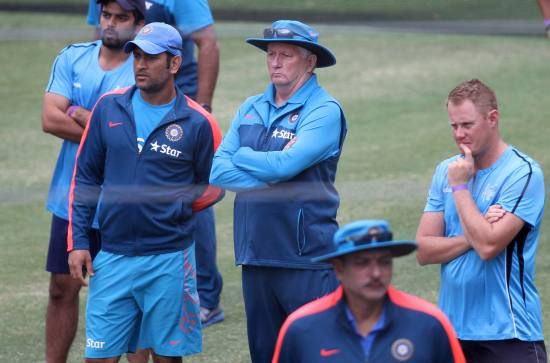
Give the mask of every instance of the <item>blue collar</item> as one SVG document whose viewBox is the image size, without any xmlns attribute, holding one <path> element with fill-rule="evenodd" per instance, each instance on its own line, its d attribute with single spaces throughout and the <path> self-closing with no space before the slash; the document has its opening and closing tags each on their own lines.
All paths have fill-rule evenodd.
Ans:
<svg viewBox="0 0 550 363">
<path fill-rule="evenodd" d="M 386 300 L 383 305 L 382 312 L 379 318 L 375 324 L 370 332 L 365 336 L 361 335 L 357 327 L 355 318 L 352 313 L 348 306 L 344 300 L 345 313 L 349 323 L 359 338 L 365 355 L 368 357 L 372 348 L 373 343 L 379 333 L 385 328 L 387 324 L 387 320 L 388 300 Z"/>
<path fill-rule="evenodd" d="M 277 108 L 281 108 L 291 103 L 294 104 L 304 104 L 308 99 L 315 89 L 319 88 L 316 74 L 312 74 L 312 75 L 292 96 L 288 99 L 286 103 L 280 106 L 276 106 L 275 97 L 275 86 L 271 83 L 269 84 L 264 92 L 263 98 L 262 100 L 270 103 L 273 107 Z"/>
</svg>

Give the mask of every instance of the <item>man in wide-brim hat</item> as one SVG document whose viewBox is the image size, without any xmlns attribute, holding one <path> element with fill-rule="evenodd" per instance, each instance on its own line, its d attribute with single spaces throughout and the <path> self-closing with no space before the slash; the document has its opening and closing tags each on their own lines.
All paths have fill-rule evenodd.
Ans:
<svg viewBox="0 0 550 363">
<path fill-rule="evenodd" d="M 383 220 L 362 220 L 344 226 L 334 235 L 333 251 L 313 259 L 315 261 L 330 261 L 341 284 L 332 294 L 305 305 L 289 316 L 280 332 L 272 363 L 295 362 L 311 363 L 328 361 L 341 362 L 466 362 L 452 326 L 442 312 L 426 301 L 398 290 L 391 285 L 393 269 L 393 258 L 409 254 L 416 249 L 416 242 L 404 240 L 393 241 L 389 223 Z"/>
<path fill-rule="evenodd" d="M 319 43 L 318 33 L 309 25 L 293 20 L 279 20 L 263 31 L 263 38 L 251 38 L 246 41 L 266 52 L 267 70 L 271 81 L 263 93 L 249 98 L 240 107 L 215 157 L 210 178 L 211 183 L 237 192 L 234 208 L 234 232 L 236 263 L 242 266 L 243 288 L 251 361 L 263 363 L 271 360 L 278 332 L 286 317 L 297 308 L 307 302 L 333 291 L 338 284 L 329 262 L 311 262 L 311 258 L 330 249 L 332 236 L 337 229 L 336 215 L 339 204 L 339 197 L 334 185 L 337 167 L 346 131 L 345 117 L 339 103 L 319 85 L 315 69 L 334 65 L 336 61 L 331 51 Z"/>
</svg>

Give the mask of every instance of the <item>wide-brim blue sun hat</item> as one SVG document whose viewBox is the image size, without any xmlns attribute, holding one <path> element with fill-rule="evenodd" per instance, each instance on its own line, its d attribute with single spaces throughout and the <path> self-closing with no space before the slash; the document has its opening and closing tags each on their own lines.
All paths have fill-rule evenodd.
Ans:
<svg viewBox="0 0 550 363">
<path fill-rule="evenodd" d="M 336 59 L 331 50 L 319 43 L 319 33 L 310 26 L 299 21 L 291 20 L 279 20 L 272 23 L 271 28 L 266 28 L 262 38 L 247 38 L 246 42 L 266 52 L 268 44 L 276 42 L 297 45 L 310 51 L 317 56 L 316 68 L 320 68 L 332 66 L 336 63 Z"/>
<path fill-rule="evenodd" d="M 335 234 L 333 238 L 333 251 L 327 254 L 312 258 L 312 262 L 326 261 L 341 256 L 365 250 L 379 250 L 384 249 L 390 251 L 393 257 L 403 256 L 412 253 L 417 247 L 416 242 L 411 240 L 393 240 L 393 235 L 388 222 L 384 220 L 361 220 L 347 224 L 340 228 Z"/>
<path fill-rule="evenodd" d="M 123 50 L 127 53 L 131 53 L 136 46 L 146 53 L 154 55 L 159 54 L 164 52 L 168 52 L 176 56 L 181 56 L 182 42 L 182 38 L 180 34 L 173 26 L 160 22 L 155 22 L 146 25 L 141 29 L 133 40 L 126 43 Z"/>
</svg>

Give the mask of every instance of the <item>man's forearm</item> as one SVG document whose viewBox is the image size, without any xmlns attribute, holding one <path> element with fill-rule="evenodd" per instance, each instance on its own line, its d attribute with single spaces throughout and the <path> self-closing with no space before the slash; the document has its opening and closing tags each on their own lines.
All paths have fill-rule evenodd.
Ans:
<svg viewBox="0 0 550 363">
<path fill-rule="evenodd" d="M 418 262 L 422 265 L 429 264 L 439 264 L 446 263 L 465 253 L 467 251 L 472 248 L 464 236 L 448 237 L 441 237 L 427 236 L 417 237 L 418 246 L 417 257 Z"/>
<path fill-rule="evenodd" d="M 202 39 L 199 44 L 198 55 L 198 87 L 196 99 L 199 104 L 205 104 L 212 106 L 213 97 L 219 70 L 219 49 L 217 41 L 215 38 L 211 39 Z"/>
</svg>

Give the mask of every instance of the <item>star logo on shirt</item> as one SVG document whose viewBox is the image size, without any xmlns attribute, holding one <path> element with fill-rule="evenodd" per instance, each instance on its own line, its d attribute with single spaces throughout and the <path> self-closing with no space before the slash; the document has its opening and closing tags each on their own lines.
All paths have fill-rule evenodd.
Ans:
<svg viewBox="0 0 550 363">
<path fill-rule="evenodd" d="M 150 144 L 152 152 L 153 151 L 158 152 L 158 150 L 160 146 L 155 139 L 154 143 L 152 143 Z"/>
</svg>

